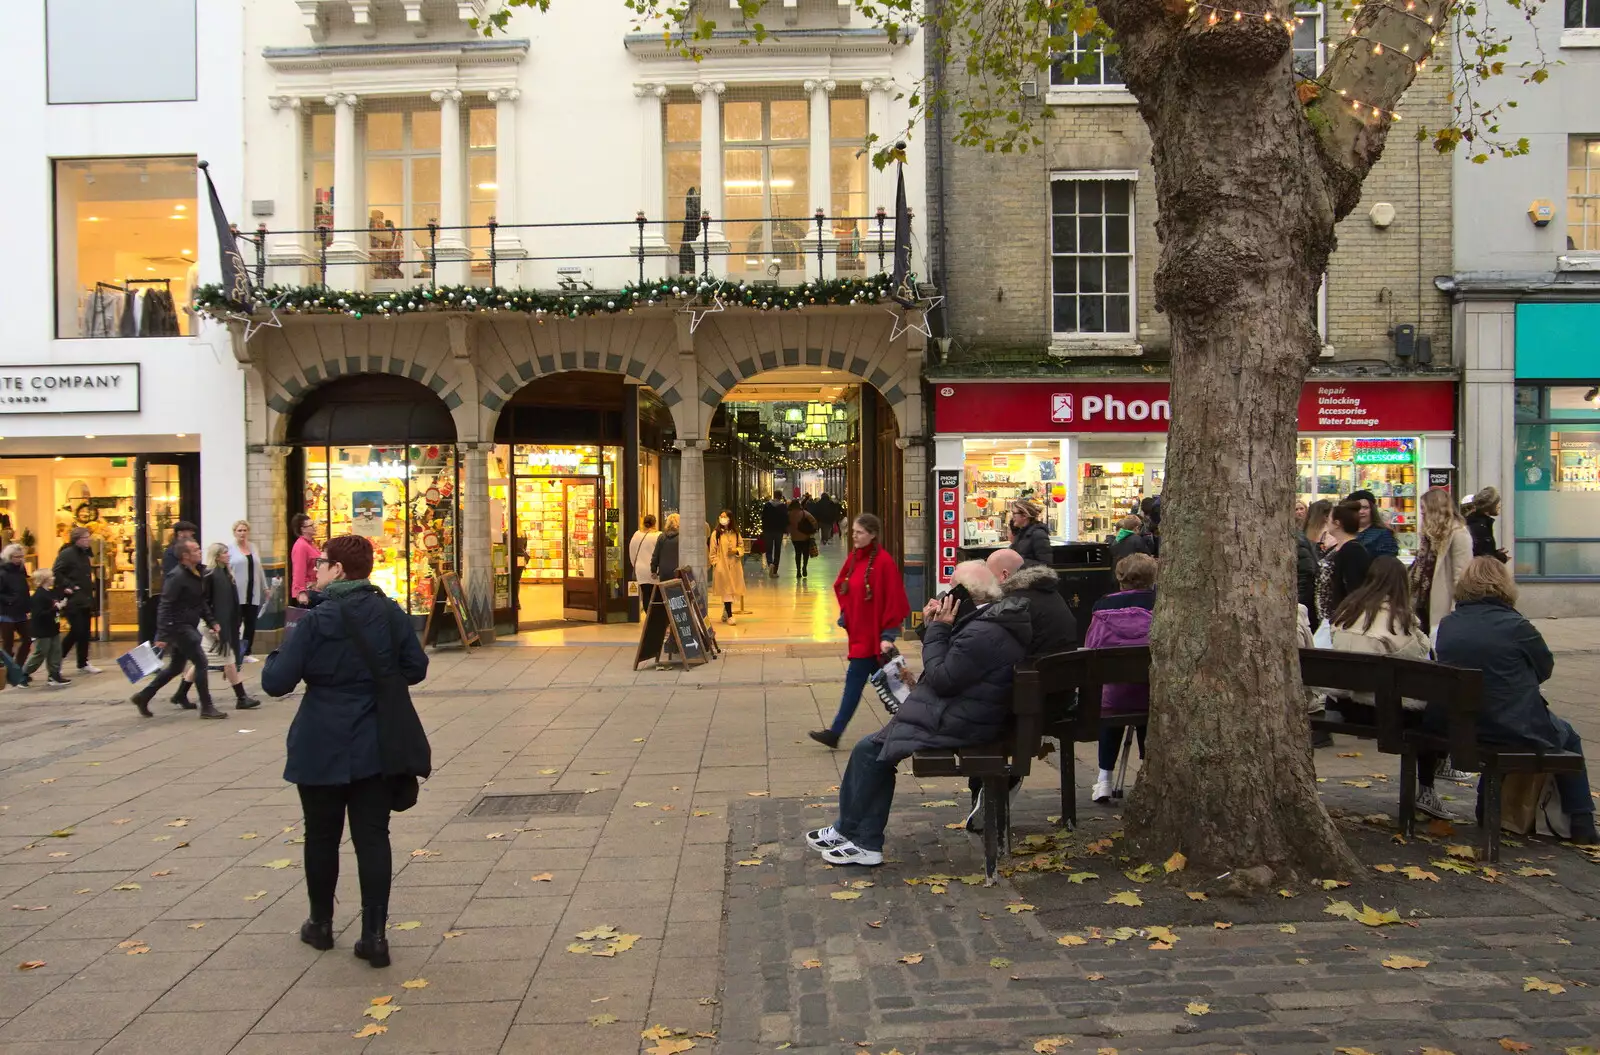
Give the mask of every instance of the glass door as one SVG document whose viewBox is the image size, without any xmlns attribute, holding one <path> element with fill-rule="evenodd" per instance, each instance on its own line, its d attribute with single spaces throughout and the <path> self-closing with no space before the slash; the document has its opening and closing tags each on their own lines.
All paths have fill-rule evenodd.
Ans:
<svg viewBox="0 0 1600 1055">
<path fill-rule="evenodd" d="M 563 604 L 565 609 L 586 615 L 600 612 L 601 593 L 600 585 L 604 556 L 604 541 L 597 524 L 599 508 L 599 481 L 591 479 L 569 479 L 564 481 L 565 521 L 565 569 Z"/>
<path fill-rule="evenodd" d="M 135 600 L 141 641 L 153 639 L 157 610 L 164 578 L 164 557 L 172 539 L 172 527 L 179 519 L 185 519 L 184 509 L 198 504 L 198 495 L 186 496 L 184 460 L 193 460 L 198 471 L 198 455 L 146 456 L 135 459 L 134 500 L 137 529 L 134 536 Z M 192 514 L 187 519 L 198 521 Z"/>
</svg>

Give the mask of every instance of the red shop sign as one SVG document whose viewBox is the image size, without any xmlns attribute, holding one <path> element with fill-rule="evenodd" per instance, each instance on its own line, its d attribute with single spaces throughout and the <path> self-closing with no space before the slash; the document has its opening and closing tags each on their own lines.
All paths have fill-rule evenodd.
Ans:
<svg viewBox="0 0 1600 1055">
<path fill-rule="evenodd" d="M 1157 433 L 1167 431 L 1172 416 L 1167 381 L 1051 381 L 973 382 L 939 382 L 935 387 L 935 429 L 940 434 Z M 1304 385 L 1299 406 L 1298 431 L 1308 433 L 1389 433 L 1454 432 L 1455 422 L 1455 386 L 1453 381 L 1363 381 L 1317 380 Z"/>
</svg>

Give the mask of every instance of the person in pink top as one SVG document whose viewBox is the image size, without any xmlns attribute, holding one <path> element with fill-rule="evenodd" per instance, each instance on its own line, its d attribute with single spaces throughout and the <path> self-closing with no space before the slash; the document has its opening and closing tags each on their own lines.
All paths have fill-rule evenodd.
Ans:
<svg viewBox="0 0 1600 1055">
<path fill-rule="evenodd" d="M 316 563 L 322 554 L 315 541 L 315 520 L 306 514 L 300 512 L 291 519 L 291 534 L 295 536 L 290 555 L 291 586 L 290 595 L 291 601 L 301 607 L 309 606 L 309 592 L 316 584 Z"/>
</svg>

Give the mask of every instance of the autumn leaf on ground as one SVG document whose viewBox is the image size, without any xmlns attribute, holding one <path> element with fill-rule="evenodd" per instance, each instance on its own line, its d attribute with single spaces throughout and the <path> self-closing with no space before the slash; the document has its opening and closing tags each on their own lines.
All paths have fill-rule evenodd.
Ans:
<svg viewBox="0 0 1600 1055">
<path fill-rule="evenodd" d="M 1011 960 L 1001 957 L 993 957 L 989 962 L 990 967 L 998 970 L 1008 968 L 1013 964 Z"/>
<path fill-rule="evenodd" d="M 1175 943 L 1180 939 L 1171 929 L 1165 926 L 1151 926 L 1144 929 L 1144 934 L 1149 940 L 1171 944 Z"/>
<path fill-rule="evenodd" d="M 945 800 L 929 801 L 921 803 L 922 808 L 932 808 L 953 807 L 958 804 L 954 799 L 946 799 Z"/>
<path fill-rule="evenodd" d="M 1185 896 L 1190 900 L 1198 902 L 1208 900 L 1208 895 L 1203 892 L 1195 891 L 1188 891 Z"/>
<path fill-rule="evenodd" d="M 1454 1052 L 1444 1049 L 1433 1047 L 1425 1046 L 1420 1050 L 1420 1055 L 1457 1055 Z"/>
<path fill-rule="evenodd" d="M 1398 870 L 1396 865 L 1386 863 L 1382 863 L 1373 866 L 1374 870 L 1381 873 L 1390 874 L 1394 873 Z"/>
<path fill-rule="evenodd" d="M 898 963 L 912 965 L 920 964 L 923 960 L 925 954 L 919 953 L 899 957 Z"/>
<path fill-rule="evenodd" d="M 676 1031 L 668 1027 L 658 1025 L 641 1031 L 640 1036 L 642 1039 L 653 1040 L 659 1040 L 669 1038 L 675 1035 Z"/>
<path fill-rule="evenodd" d="M 646 1049 L 647 1055 L 678 1055 L 697 1046 L 693 1040 L 685 1039 L 663 1039 L 657 1044 Z"/>
<path fill-rule="evenodd" d="M 206 925 L 205 921 L 201 921 L 193 923 L 187 925 L 187 929 L 196 930 L 203 929 Z"/>
<path fill-rule="evenodd" d="M 1007 910 L 1013 914 L 1034 911 L 1035 906 L 1027 903 L 1011 903 L 1006 906 Z"/>
<path fill-rule="evenodd" d="M 49 909 L 49 905 L 39 905 L 27 906 L 14 904 L 9 907 L 16 911 L 41 911 Z"/>
<path fill-rule="evenodd" d="M 111 823 L 119 826 L 131 823 L 132 818 L 119 818 L 113 820 Z"/>
<path fill-rule="evenodd" d="M 427 979 L 423 978 L 415 978 L 402 982 L 402 988 L 409 989 L 419 989 L 428 987 L 429 983 Z"/>
<path fill-rule="evenodd" d="M 1508 1052 L 1519 1053 L 1528 1051 L 1532 1048 L 1531 1044 L 1515 1040 L 1509 1037 L 1503 1037 L 1498 1040 L 1499 1045 Z"/>
<path fill-rule="evenodd" d="M 389 1003 L 369 1005 L 362 1014 L 379 1022 L 384 1021 L 393 1014 L 403 1009 L 400 1005 Z"/>
<path fill-rule="evenodd" d="M 1039 1055 L 1056 1055 L 1060 1048 L 1074 1043 L 1071 1039 L 1063 1036 L 1044 1038 L 1035 1042 L 1032 1050 Z"/>
<path fill-rule="evenodd" d="M 1442 819 L 1436 819 L 1429 822 L 1425 827 L 1424 831 L 1429 835 L 1442 838 L 1455 834 L 1455 828 L 1450 822 Z"/>
<path fill-rule="evenodd" d="M 1216 930 L 1225 930 L 1234 927 L 1232 922 L 1216 921 L 1213 925 Z"/>
<path fill-rule="evenodd" d="M 17 970 L 26 972 L 38 969 L 46 966 L 47 961 L 39 960 L 32 960 L 22 962 L 17 965 Z"/>
<path fill-rule="evenodd" d="M 399 931 L 407 931 L 414 930 L 420 927 L 420 921 L 408 921 L 400 923 L 391 924 L 389 928 Z"/>
<path fill-rule="evenodd" d="M 1155 876 L 1155 865 L 1147 863 L 1136 868 L 1123 871 L 1124 875 L 1132 881 L 1140 883 L 1147 882 Z"/>
<path fill-rule="evenodd" d="M 736 862 L 737 865 L 741 867 L 752 867 L 761 865 L 764 862 L 759 858 L 755 858 L 753 859 L 741 860 Z"/>
<path fill-rule="evenodd" d="M 266 863 L 263 866 L 270 869 L 281 870 L 290 867 L 293 863 L 291 859 L 277 859 Z"/>
<path fill-rule="evenodd" d="M 1556 874 L 1553 870 L 1546 868 L 1524 867 L 1515 870 L 1515 875 L 1526 877 L 1544 877 L 1553 876 Z"/>
<path fill-rule="evenodd" d="M 818 969 L 822 967 L 822 961 L 815 959 L 809 959 L 801 962 L 800 969 Z"/>
<path fill-rule="evenodd" d="M 750 791 L 746 793 L 748 797 L 768 797 L 770 793 L 766 791 Z"/>
<path fill-rule="evenodd" d="M 554 775 L 560 771 L 555 768 L 546 768 L 539 771 L 540 775 Z"/>
<path fill-rule="evenodd" d="M 244 833 L 238 837 L 242 840 L 253 840 L 260 837 L 258 833 L 252 831 Z"/>
<path fill-rule="evenodd" d="M 1324 912 L 1372 927 L 1376 927 L 1388 924 L 1397 924 L 1401 922 L 1397 910 L 1379 911 L 1364 903 L 1359 913 L 1348 901 L 1335 901 L 1329 903 Z"/>
<path fill-rule="evenodd" d="M 1192 1016 L 1202 1016 L 1208 1014 L 1211 1009 L 1209 1004 L 1200 1002 L 1191 1002 L 1186 1005 L 1185 1011 Z"/>
<path fill-rule="evenodd" d="M 1294 924 L 1283 924 L 1279 929 L 1281 933 L 1293 934 L 1297 933 L 1297 929 Z"/>
<path fill-rule="evenodd" d="M 1279 897 L 1286 898 L 1292 898 L 1298 895 L 1297 893 L 1286 888 L 1281 888 L 1275 892 Z"/>
<path fill-rule="evenodd" d="M 1339 752 L 1336 757 L 1343 758 L 1358 758 L 1362 757 L 1362 752 L 1358 751 L 1354 751 L 1350 752 Z"/>
<path fill-rule="evenodd" d="M 1404 955 L 1395 955 L 1381 961 L 1383 966 L 1392 970 L 1417 969 L 1428 967 L 1431 961 L 1423 960 Z"/>
<path fill-rule="evenodd" d="M 62 839 L 71 837 L 74 833 L 74 829 L 71 827 L 55 830 L 51 832 L 49 837 Z"/>
<path fill-rule="evenodd" d="M 701 809 L 692 810 L 692 816 L 696 818 L 714 816 L 713 811 Z"/>
<path fill-rule="evenodd" d="M 127 891 L 142 890 L 141 884 L 134 882 L 129 882 L 127 883 L 119 884 L 111 888 L 115 891 Z"/>
<path fill-rule="evenodd" d="M 1376 1053 L 1371 1052 L 1366 1049 L 1358 1047 L 1338 1047 L 1335 1050 L 1338 1055 L 1376 1055 Z"/>
<path fill-rule="evenodd" d="M 422 858 L 442 856 L 442 852 L 423 848 L 419 848 L 411 851 L 410 857 L 415 858 Z"/>
<path fill-rule="evenodd" d="M 1085 979 L 1091 981 L 1097 981 L 1104 980 L 1106 976 L 1102 973 L 1095 972 L 1085 975 Z"/>
<path fill-rule="evenodd" d="M 172 874 L 172 870 L 168 869 L 169 870 L 160 870 L 150 873 L 151 878 L 158 878 L 170 876 Z"/>
<path fill-rule="evenodd" d="M 388 1027 L 374 1022 L 367 1025 L 357 1032 L 351 1035 L 353 1038 L 360 1039 L 384 1034 L 388 1031 Z"/>
<path fill-rule="evenodd" d="M 1524 992 L 1536 991 L 1549 993 L 1555 995 L 1565 992 L 1565 987 L 1558 983 L 1546 982 L 1535 976 L 1524 976 Z"/>
<path fill-rule="evenodd" d="M 1076 947 L 1088 945 L 1087 940 L 1079 936 L 1070 934 L 1061 936 L 1057 940 L 1057 944 L 1068 947 Z"/>
<path fill-rule="evenodd" d="M 1135 891 L 1122 891 L 1112 895 L 1103 903 L 1133 907 L 1139 907 L 1143 905 L 1143 901 Z"/>
<path fill-rule="evenodd" d="M 1186 856 L 1180 852 L 1174 852 L 1163 864 L 1164 871 L 1169 874 L 1183 870 L 1186 866 L 1187 862 Z"/>
<path fill-rule="evenodd" d="M 1600 1049 L 1587 1045 L 1582 1046 L 1573 1046 L 1565 1048 L 1563 1055 L 1600 1055 Z M 1430 1055 L 1429 1051 L 1425 1050 L 1422 1055 Z M 1448 1053 L 1448 1055 L 1454 1055 L 1454 1053 Z"/>
<path fill-rule="evenodd" d="M 56 852 L 52 852 L 47 855 L 48 857 L 58 859 L 72 856 L 71 852 L 63 851 L 58 851 Z"/>
<path fill-rule="evenodd" d="M 1373 786 L 1371 781 L 1365 780 L 1342 780 L 1340 783 L 1347 786 L 1363 789 L 1367 789 Z"/>
<path fill-rule="evenodd" d="M 829 896 L 833 899 L 842 901 L 858 899 L 862 896 L 859 891 L 850 891 L 835 891 Z"/>
<path fill-rule="evenodd" d="M 1445 852 L 1447 856 L 1467 860 L 1476 860 L 1476 851 L 1472 846 L 1461 844 L 1453 844 L 1445 846 Z"/>
<path fill-rule="evenodd" d="M 268 891 L 262 890 L 249 895 L 244 896 L 243 900 L 252 902 L 257 901 L 267 896 Z"/>
<path fill-rule="evenodd" d="M 598 1027 L 615 1023 L 619 1021 L 618 1016 L 614 1014 L 608 1013 L 590 1017 L 588 1020 L 590 1027 Z"/>
<path fill-rule="evenodd" d="M 448 931 L 443 933 L 442 937 L 447 940 L 462 936 L 466 932 L 458 930 Z"/>
<path fill-rule="evenodd" d="M 1086 872 L 1076 872 L 1068 874 L 1066 878 L 1071 883 L 1080 885 L 1088 880 L 1099 879 L 1098 873 Z"/>
</svg>

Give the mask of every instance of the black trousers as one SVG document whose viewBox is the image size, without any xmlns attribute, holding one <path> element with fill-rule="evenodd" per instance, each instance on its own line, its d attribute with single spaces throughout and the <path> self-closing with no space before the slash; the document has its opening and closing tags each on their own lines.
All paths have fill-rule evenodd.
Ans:
<svg viewBox="0 0 1600 1055">
<path fill-rule="evenodd" d="M 72 652 L 76 647 L 77 665 L 80 669 L 88 665 L 89 649 L 91 638 L 91 611 L 69 607 L 64 613 L 69 625 L 69 632 L 62 643 L 63 658 Z"/>
<path fill-rule="evenodd" d="M 240 620 L 238 628 L 239 632 L 235 647 L 235 651 L 238 661 L 242 662 L 244 657 L 252 654 L 253 641 L 259 609 L 258 605 L 245 603 L 240 605 Z"/>
<path fill-rule="evenodd" d="M 26 619 L 16 623 L 0 623 L 0 648 L 9 653 L 18 665 L 25 665 L 31 648 L 32 641 L 31 624 Z M 14 640 L 20 636 L 20 645 L 14 645 Z"/>
<path fill-rule="evenodd" d="M 303 859 L 312 920 L 331 921 L 339 870 L 339 848 L 348 812 L 351 835 L 356 855 L 362 906 L 384 908 L 388 905 L 392 870 L 392 853 L 389 838 L 390 790 L 384 777 L 375 776 L 340 785 L 297 785 L 303 809 L 305 838 Z"/>
<path fill-rule="evenodd" d="M 201 707 L 209 710 L 213 706 L 208 684 L 208 663 L 199 632 L 192 628 L 170 632 L 166 638 L 166 664 L 150 683 L 135 695 L 147 704 L 168 683 L 182 674 L 186 663 L 193 663 L 195 671 L 195 687 Z"/>
<path fill-rule="evenodd" d="M 809 550 L 812 540 L 790 540 L 795 553 L 797 576 L 803 576 L 808 572 Z"/>
</svg>

